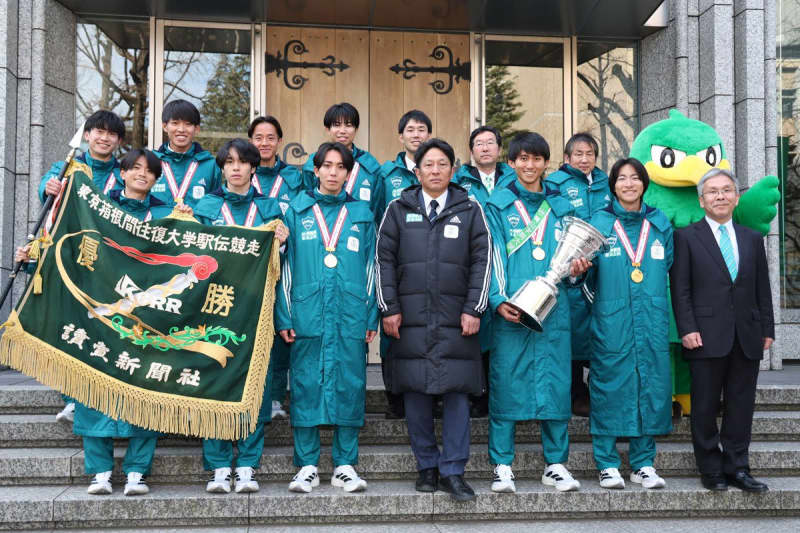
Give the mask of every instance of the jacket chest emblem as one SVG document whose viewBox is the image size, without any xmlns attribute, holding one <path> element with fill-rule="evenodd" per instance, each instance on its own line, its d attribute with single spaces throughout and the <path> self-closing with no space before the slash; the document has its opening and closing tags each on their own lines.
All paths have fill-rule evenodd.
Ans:
<svg viewBox="0 0 800 533">
<path fill-rule="evenodd" d="M 392 178 L 391 179 L 391 183 L 394 189 L 401 187 L 402 183 L 402 178 L 398 177 L 394 177 Z"/>
<path fill-rule="evenodd" d="M 664 248 L 660 240 L 656 239 L 651 246 L 651 258 L 654 260 L 664 260 Z"/>
<path fill-rule="evenodd" d="M 406 223 L 417 222 L 422 222 L 423 218 L 421 214 L 417 213 L 407 213 L 406 216 Z"/>
<path fill-rule="evenodd" d="M 467 191 L 470 192 L 472 187 L 472 184 L 470 183 L 465 183 L 461 186 Z"/>
<path fill-rule="evenodd" d="M 511 214 L 507 216 L 507 219 L 512 228 L 517 228 L 521 220 L 519 216 L 515 214 Z"/>
<path fill-rule="evenodd" d="M 166 184 L 163 182 L 159 182 L 161 183 L 156 183 L 152 188 L 152 192 L 165 192 L 166 190 Z"/>
<path fill-rule="evenodd" d="M 576 187 L 568 187 L 567 190 L 567 194 L 571 200 L 577 199 L 580 192 L 578 188 Z"/>
<path fill-rule="evenodd" d="M 302 220 L 301 222 L 305 230 L 310 230 L 313 226 L 314 224 L 314 220 L 312 216 L 308 216 L 303 219 Z"/>
<path fill-rule="evenodd" d="M 454 224 L 459 224 L 461 223 L 460 218 L 456 215 L 457 216 L 453 216 L 449 221 L 449 223 Z"/>
</svg>

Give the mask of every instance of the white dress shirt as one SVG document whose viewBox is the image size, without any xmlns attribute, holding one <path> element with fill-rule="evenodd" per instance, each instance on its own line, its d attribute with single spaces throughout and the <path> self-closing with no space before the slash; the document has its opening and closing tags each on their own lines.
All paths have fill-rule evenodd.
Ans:
<svg viewBox="0 0 800 533">
<path fill-rule="evenodd" d="M 406 166 L 409 171 L 413 172 L 416 165 L 414 161 L 410 159 L 406 154 L 405 157 L 405 162 Z"/>
<path fill-rule="evenodd" d="M 706 215 L 705 219 L 709 225 L 718 245 L 720 244 L 720 235 L 719 228 L 721 225 L 725 227 L 730 239 L 733 249 L 735 262 L 738 270 L 739 264 L 739 256 L 738 245 L 735 231 L 733 226 L 732 219 L 729 220 L 723 224 L 720 224 L 707 216 Z"/>
<path fill-rule="evenodd" d="M 430 202 L 435 199 L 438 203 L 437 212 L 437 216 L 441 214 L 443 209 L 446 203 L 448 192 L 447 188 L 442 194 L 435 198 L 430 196 L 423 190 L 421 190 L 424 204 L 425 214 L 429 216 L 430 214 Z"/>
<path fill-rule="evenodd" d="M 593 182 L 593 178 L 591 172 L 590 173 L 585 175 L 587 179 L 589 185 L 591 186 Z"/>
</svg>

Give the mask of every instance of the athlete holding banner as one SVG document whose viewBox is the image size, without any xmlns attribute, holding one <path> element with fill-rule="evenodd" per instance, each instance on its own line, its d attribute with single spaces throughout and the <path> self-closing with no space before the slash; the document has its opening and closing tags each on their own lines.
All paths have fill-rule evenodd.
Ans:
<svg viewBox="0 0 800 533">
<path fill-rule="evenodd" d="M 257 148 L 244 139 L 233 139 L 222 146 L 216 157 L 217 165 L 222 169 L 224 184 L 201 199 L 196 208 L 196 215 L 203 223 L 213 225 L 235 225 L 247 227 L 257 227 L 283 215 L 276 199 L 260 194 L 253 184 L 254 173 L 260 162 L 260 156 Z M 264 425 L 271 420 L 270 379 L 266 380 L 256 431 L 238 441 L 238 454 L 235 464 L 235 493 L 259 491 L 259 486 L 252 474 L 259 467 L 264 444 Z M 207 484 L 206 491 L 228 493 L 231 489 L 231 466 L 234 462 L 232 441 L 206 438 L 203 442 L 203 455 L 204 469 L 214 471 L 214 476 Z M 287 232 L 285 225 L 279 225 L 274 232 L 280 243 L 286 242 Z"/>
<path fill-rule="evenodd" d="M 144 494 L 150 491 L 145 479 L 151 468 L 158 436 L 157 432 L 144 429 L 124 421 L 116 419 L 76 402 L 73 433 L 83 437 L 85 473 L 95 475 L 88 489 L 88 494 L 101 495 L 112 494 L 111 478 L 114 464 L 113 450 L 114 444 L 113 439 L 128 438 L 128 443 L 122 468 L 128 479 L 123 492 L 126 496 Z M 120 174 L 124 184 L 124 190 L 111 190 L 109 194 L 111 201 L 136 219 L 145 222 L 165 217 L 172 212 L 172 206 L 166 204 L 150 193 L 161 172 L 161 162 L 152 151 L 141 149 L 133 149 L 120 160 Z M 17 250 L 15 260 L 27 262 L 30 245 Z M 180 206 L 179 210 L 191 216 L 192 210 L 187 206 Z M 98 357 L 107 357 L 100 347 L 94 347 Z"/>
<path fill-rule="evenodd" d="M 290 372 L 292 397 L 291 410 L 294 444 L 294 464 L 300 469 L 289 485 L 289 491 L 308 493 L 319 484 L 318 468 L 320 452 L 319 425 L 335 425 L 332 447 L 334 470 L 330 484 L 349 492 L 364 490 L 367 484 L 352 467 L 358 462 L 358 435 L 364 420 L 366 377 L 366 359 L 365 344 L 372 341 L 377 332 L 378 314 L 375 297 L 375 227 L 372 213 L 366 202 L 355 200 L 343 187 L 354 168 L 353 152 L 341 143 L 322 143 L 312 160 L 319 188 L 301 194 L 291 204 L 284 218 L 290 232 L 276 307 L 276 327 L 285 341 L 292 345 Z"/>
<path fill-rule="evenodd" d="M 220 185 L 220 170 L 215 163 L 213 155 L 193 140 L 200 127 L 200 113 L 194 105 L 184 100 L 174 100 L 164 106 L 162 114 L 162 127 L 168 138 L 168 143 L 163 144 L 155 153 L 162 161 L 162 176 L 153 188 L 152 193 L 167 204 L 183 202 L 192 207 L 209 191 L 216 190 Z"/>
</svg>

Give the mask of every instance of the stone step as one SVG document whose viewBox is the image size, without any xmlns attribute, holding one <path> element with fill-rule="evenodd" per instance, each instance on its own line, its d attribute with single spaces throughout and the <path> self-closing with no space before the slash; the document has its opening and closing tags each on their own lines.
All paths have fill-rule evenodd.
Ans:
<svg viewBox="0 0 800 533">
<path fill-rule="evenodd" d="M 83 451 L 77 448 L 0 448 L 0 485 L 87 484 L 89 478 L 85 475 Z M 411 449 L 405 445 L 362 445 L 359 451 L 358 470 L 366 480 L 390 479 L 415 479 L 416 465 Z M 204 484 L 209 474 L 203 471 L 202 450 L 199 446 L 158 448 L 149 479 L 154 483 L 185 483 Z M 750 465 L 755 475 L 800 476 L 800 442 L 754 442 L 750 449 Z M 696 469 L 691 444 L 666 442 L 658 445 L 655 465 L 663 476 L 695 475 Z M 297 469 L 292 463 L 292 447 L 266 447 L 257 474 L 259 480 L 289 481 Z M 538 479 L 545 467 L 541 444 L 517 444 L 516 458 L 512 467 L 518 479 Z M 567 467 L 578 479 L 594 479 L 597 474 L 590 443 L 572 443 Z M 489 461 L 487 445 L 472 445 L 467 471 L 472 478 L 492 479 L 493 467 Z M 322 479 L 329 478 L 332 468 L 329 446 L 323 446 L 319 468 Z M 115 449 L 115 471 L 121 481 L 121 466 L 125 448 L 120 446 Z M 623 464 L 627 464 L 627 443 L 619 446 Z"/>
<path fill-rule="evenodd" d="M 0 448 L 17 447 L 37 447 L 80 446 L 81 438 L 73 434 L 71 424 L 56 422 L 53 414 L 16 414 L 12 415 L 0 415 Z M 756 411 L 754 415 L 752 432 L 754 441 L 777 441 L 800 440 L 800 411 Z M 365 424 L 360 433 L 360 443 L 365 444 L 409 444 L 405 420 L 387 420 L 381 414 L 366 415 Z M 266 442 L 270 445 L 292 445 L 292 435 L 289 420 L 276 418 L 267 429 Z M 541 442 L 540 426 L 535 420 L 517 423 L 517 443 Z M 569 432 L 572 442 L 587 442 L 591 441 L 589 418 L 574 417 L 570 421 Z M 658 438 L 660 442 L 688 442 L 691 437 L 689 417 L 683 417 L 674 424 L 672 433 Z M 472 443 L 488 443 L 488 418 L 479 418 L 471 421 Z M 166 435 L 160 439 L 161 446 L 182 446 L 198 444 L 199 439 L 176 435 Z M 321 439 L 324 444 L 330 444 L 332 437 L 332 429 L 322 428 Z M 441 421 L 436 421 L 436 433 L 441 437 Z"/>
<path fill-rule="evenodd" d="M 26 376 L 19 374 L 14 374 L 20 376 L 21 384 L 7 379 L 0 381 L 0 414 L 54 414 L 64 407 L 59 393 L 34 381 Z M 800 410 L 800 384 L 782 385 L 761 385 L 757 386 L 755 410 Z M 385 393 L 382 386 L 371 385 L 367 387 L 365 402 L 366 413 L 383 413 L 386 407 Z M 7 371 L 0 375 L 11 373 Z"/>
<path fill-rule="evenodd" d="M 560 493 L 534 480 L 518 480 L 516 494 L 491 494 L 488 482 L 474 481 L 477 501 L 464 503 L 454 502 L 447 493 L 417 493 L 410 481 L 370 481 L 366 492 L 349 494 L 323 483 L 309 495 L 288 493 L 285 482 L 263 482 L 259 492 L 251 494 L 209 494 L 196 485 L 154 485 L 149 495 L 125 498 L 119 486 L 111 496 L 89 496 L 84 486 L 0 487 L 0 527 L 8 529 L 143 527 L 220 526 L 228 527 L 275 523 L 422 522 L 451 520 L 532 519 L 604 519 L 608 518 L 748 516 L 753 517 L 798 516 L 800 512 L 800 477 L 763 478 L 770 486 L 770 492 L 754 495 L 732 489 L 726 492 L 710 493 L 702 488 L 697 478 L 670 478 L 665 489 L 651 492 L 636 486 L 620 490 L 601 489 L 595 479 L 584 481 L 579 492 Z"/>
</svg>

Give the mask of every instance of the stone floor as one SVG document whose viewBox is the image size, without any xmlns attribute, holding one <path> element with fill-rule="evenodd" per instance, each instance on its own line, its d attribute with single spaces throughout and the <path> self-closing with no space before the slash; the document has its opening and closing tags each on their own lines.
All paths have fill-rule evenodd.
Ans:
<svg viewBox="0 0 800 533">
<path fill-rule="evenodd" d="M 693 519 L 576 520 L 564 521 L 539 520 L 535 521 L 491 521 L 411 523 L 359 524 L 340 524 L 324 526 L 247 526 L 223 528 L 125 529 L 108 530 L 117 533 L 143 533 L 147 532 L 174 533 L 336 533 L 425 533 L 504 533 L 512 530 L 516 533 L 538 532 L 547 533 L 640 533 L 647 532 L 670 533 L 696 532 L 709 533 L 758 533 L 766 530 L 772 533 L 797 533 L 800 529 L 800 518 L 737 518 Z M 81 533 L 98 530 L 36 530 L 30 533 Z"/>
</svg>

